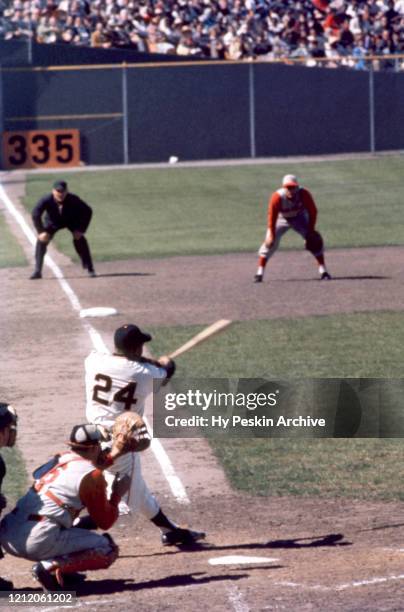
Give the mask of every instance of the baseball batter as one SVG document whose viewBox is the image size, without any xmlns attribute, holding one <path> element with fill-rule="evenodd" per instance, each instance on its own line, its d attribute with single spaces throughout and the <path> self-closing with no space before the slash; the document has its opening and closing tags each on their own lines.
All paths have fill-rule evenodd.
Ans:
<svg viewBox="0 0 404 612">
<path fill-rule="evenodd" d="M 317 261 L 320 280 L 330 280 L 331 278 L 325 264 L 323 242 L 321 235 L 315 231 L 317 216 L 317 208 L 310 192 L 306 188 L 300 187 L 297 177 L 291 174 L 283 176 L 282 187 L 272 194 L 268 207 L 268 226 L 265 240 L 259 250 L 258 268 L 253 281 L 259 283 L 263 281 L 265 266 L 277 249 L 284 234 L 291 228 L 301 235 L 306 242 L 306 249 L 310 251 Z"/>
<path fill-rule="evenodd" d="M 144 344 L 152 339 L 150 335 L 141 331 L 136 325 L 128 324 L 117 329 L 114 335 L 115 353 L 111 354 L 92 351 L 85 361 L 86 407 L 86 416 L 88 421 L 110 432 L 117 416 L 126 410 L 132 410 L 143 416 L 146 398 L 153 392 L 153 380 L 159 380 L 163 385 L 171 378 L 175 370 L 175 363 L 165 356 L 156 361 L 145 359 L 142 355 Z M 115 473 L 128 474 L 131 478 L 131 486 L 127 495 L 120 505 L 120 513 L 126 513 L 140 511 L 162 531 L 162 545 L 190 544 L 204 538 L 206 534 L 179 527 L 164 515 L 156 499 L 149 490 L 142 476 L 139 453 L 129 453 L 115 462 L 113 466 L 105 472 L 107 481 L 113 479 Z"/>
<path fill-rule="evenodd" d="M 32 219 L 38 234 L 35 250 L 35 269 L 30 278 L 33 280 L 42 278 L 42 267 L 47 248 L 55 233 L 63 228 L 69 229 L 73 236 L 73 245 L 82 263 L 83 268 L 87 270 L 90 277 L 96 276 L 88 243 L 85 234 L 92 218 L 92 209 L 76 195 L 69 193 L 67 183 L 63 181 L 56 181 L 53 186 L 52 192 L 39 200 L 32 212 Z"/>
<path fill-rule="evenodd" d="M 85 507 L 95 524 L 105 530 L 109 529 L 118 518 L 118 504 L 129 485 L 129 478 L 115 479 L 110 499 L 106 495 L 107 486 L 101 469 L 97 467 L 97 461 L 101 453 L 100 440 L 101 434 L 94 425 L 85 424 L 73 427 L 70 437 L 70 451 L 58 455 L 34 472 L 35 483 L 18 502 L 14 510 L 5 516 L 0 525 L 0 542 L 5 551 L 15 556 L 37 561 L 32 570 L 34 578 L 40 583 L 45 592 L 59 590 L 64 586 L 64 576 L 84 570 L 95 570 L 109 567 L 118 557 L 118 548 L 108 534 L 99 534 L 73 526 L 73 521 Z M 112 464 L 114 458 L 111 454 L 107 463 Z"/>
</svg>

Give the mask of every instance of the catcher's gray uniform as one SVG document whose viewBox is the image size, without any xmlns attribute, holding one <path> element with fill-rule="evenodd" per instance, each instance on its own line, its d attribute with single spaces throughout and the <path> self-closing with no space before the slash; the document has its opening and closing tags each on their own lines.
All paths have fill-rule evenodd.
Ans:
<svg viewBox="0 0 404 612">
<path fill-rule="evenodd" d="M 34 484 L 18 502 L 14 510 L 5 516 L 0 525 L 0 542 L 5 551 L 13 555 L 42 562 L 45 568 L 51 571 L 58 569 L 67 573 L 84 569 L 106 568 L 116 559 L 118 551 L 109 537 L 71 526 L 83 507 L 97 508 L 100 526 L 107 530 L 116 519 L 118 514 L 116 506 L 106 500 L 105 485 L 102 475 L 90 461 L 73 452 L 69 452 L 60 456 L 57 463 L 52 462 L 40 469 Z M 89 502 L 84 504 L 83 499 Z"/>
</svg>

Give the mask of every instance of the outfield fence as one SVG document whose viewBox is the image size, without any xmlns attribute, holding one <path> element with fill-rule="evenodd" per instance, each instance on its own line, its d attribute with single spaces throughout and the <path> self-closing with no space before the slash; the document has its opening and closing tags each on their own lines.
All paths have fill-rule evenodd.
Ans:
<svg viewBox="0 0 404 612">
<path fill-rule="evenodd" d="M 100 165 L 167 161 L 171 157 L 187 160 L 329 154 L 353 152 L 372 152 L 404 149 L 404 71 L 375 70 L 375 62 L 381 58 L 368 58 L 364 70 L 322 67 L 321 62 L 315 67 L 302 66 L 303 60 L 268 62 L 196 62 L 115 64 L 38 67 L 2 67 L 0 83 L 0 128 L 7 133 L 74 129 L 79 131 L 82 163 Z M 401 56 L 391 56 L 391 61 L 402 60 Z M 389 61 L 389 56 L 383 56 L 383 62 Z"/>
</svg>

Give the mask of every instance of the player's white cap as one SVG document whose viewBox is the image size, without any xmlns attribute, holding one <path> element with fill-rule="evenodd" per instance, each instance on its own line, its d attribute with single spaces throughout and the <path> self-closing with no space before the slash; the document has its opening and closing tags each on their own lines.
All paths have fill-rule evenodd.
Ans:
<svg viewBox="0 0 404 612">
<path fill-rule="evenodd" d="M 288 174 L 283 177 L 282 184 L 283 187 L 297 187 L 300 185 L 296 176 L 291 174 Z"/>
</svg>

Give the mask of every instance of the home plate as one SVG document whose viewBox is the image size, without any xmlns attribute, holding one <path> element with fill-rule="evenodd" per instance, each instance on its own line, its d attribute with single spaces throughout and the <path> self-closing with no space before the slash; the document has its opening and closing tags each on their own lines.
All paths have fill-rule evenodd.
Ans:
<svg viewBox="0 0 404 612">
<path fill-rule="evenodd" d="M 104 317 L 116 315 L 119 313 L 115 308 L 109 307 L 95 307 L 91 308 L 83 309 L 80 312 L 80 318 L 93 317 Z"/>
<path fill-rule="evenodd" d="M 231 556 L 226 556 L 214 558 L 209 559 L 209 564 L 214 565 L 251 564 L 266 563 L 270 563 L 280 561 L 276 558 L 260 557 L 251 556 L 235 555 L 229 555 Z"/>
</svg>

